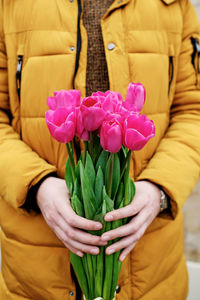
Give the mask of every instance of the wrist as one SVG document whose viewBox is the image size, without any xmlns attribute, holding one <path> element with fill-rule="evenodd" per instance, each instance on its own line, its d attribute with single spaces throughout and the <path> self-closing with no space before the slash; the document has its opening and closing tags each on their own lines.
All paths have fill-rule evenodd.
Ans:
<svg viewBox="0 0 200 300">
<path fill-rule="evenodd" d="M 154 199 L 157 200 L 158 206 L 159 206 L 159 210 L 158 213 L 160 213 L 166 210 L 170 207 L 169 197 L 168 196 L 164 191 L 161 186 L 158 185 L 148 180 L 143 180 L 145 181 L 153 187 L 154 194 L 153 195 Z"/>
</svg>

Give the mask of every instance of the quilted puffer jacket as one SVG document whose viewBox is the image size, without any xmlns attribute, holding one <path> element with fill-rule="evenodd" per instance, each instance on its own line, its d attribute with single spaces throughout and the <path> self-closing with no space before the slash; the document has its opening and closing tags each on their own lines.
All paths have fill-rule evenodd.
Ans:
<svg viewBox="0 0 200 300">
<path fill-rule="evenodd" d="M 45 123 L 46 100 L 55 90 L 76 88 L 81 90 L 83 97 L 85 93 L 87 49 L 87 35 L 82 23 L 80 11 L 81 5 L 80 0 L 0 0 L 0 222 L 1 226 L 2 268 L 0 275 L 0 300 L 69 300 L 76 299 L 75 285 L 70 273 L 69 252 L 48 227 L 41 214 L 28 213 L 22 208 L 30 188 L 46 175 L 52 172 L 56 172 L 63 179 L 66 157 L 65 145 L 61 145 L 51 138 Z M 159 215 L 152 223 L 124 262 L 118 284 L 117 300 L 185 300 L 187 293 L 187 274 L 183 249 L 183 221 L 182 206 L 193 188 L 199 176 L 200 156 L 200 110 L 199 23 L 193 7 L 188 0 L 115 0 L 101 20 L 101 24 L 109 76 L 110 90 L 121 92 L 124 97 L 129 81 L 144 83 L 147 93 L 147 97 L 143 111 L 156 123 L 156 135 L 144 149 L 134 154 L 130 173 L 134 180 L 147 179 L 161 186 L 170 197 L 172 216 L 165 214 Z"/>
</svg>

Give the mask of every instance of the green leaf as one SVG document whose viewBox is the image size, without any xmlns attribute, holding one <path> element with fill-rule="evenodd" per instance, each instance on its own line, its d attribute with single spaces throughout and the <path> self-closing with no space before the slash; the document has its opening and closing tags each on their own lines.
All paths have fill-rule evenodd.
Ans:
<svg viewBox="0 0 200 300">
<path fill-rule="evenodd" d="M 71 197 L 71 206 L 73 210 L 77 213 L 76 208 L 76 202 L 75 195 L 73 192 L 73 195 Z"/>
<path fill-rule="evenodd" d="M 94 136 L 94 150 L 93 154 L 94 158 L 94 161 L 98 161 L 97 160 L 102 150 L 101 144 L 100 143 L 100 139 L 98 135 L 96 133 Z"/>
<path fill-rule="evenodd" d="M 81 195 L 81 187 L 80 183 L 76 177 L 76 179 L 74 185 L 74 192 L 78 197 L 81 202 L 82 193 Z"/>
<path fill-rule="evenodd" d="M 100 248 L 100 252 L 97 256 L 97 264 L 98 268 L 96 269 L 95 280 L 95 298 L 102 295 L 103 289 L 103 288 L 104 270 L 104 248 L 102 245 Z"/>
<path fill-rule="evenodd" d="M 97 206 L 99 207 L 101 205 L 102 201 L 102 191 L 104 183 L 104 178 L 103 173 L 101 167 L 102 166 L 99 166 L 97 174 L 95 181 L 95 194 L 97 202 Z"/>
<path fill-rule="evenodd" d="M 70 253 L 70 261 L 73 267 L 77 278 L 80 286 L 82 290 L 86 297 L 87 300 L 88 298 L 88 288 L 87 277 L 83 266 L 82 259 L 78 256 L 71 252 Z"/>
<path fill-rule="evenodd" d="M 73 193 L 73 179 L 71 169 L 69 158 L 68 158 L 66 163 L 65 172 L 65 181 L 67 186 L 71 196 Z"/>
<path fill-rule="evenodd" d="M 112 179 L 112 185 L 111 198 L 114 199 L 118 190 L 119 185 L 120 181 L 120 164 L 119 157 L 117 153 L 115 153 L 114 156 L 113 170 Z M 110 178 L 110 170 L 109 172 L 111 165 L 111 154 L 106 165 L 105 178 L 105 183 L 107 192 L 108 191 Z"/>
<path fill-rule="evenodd" d="M 81 161 L 80 159 L 77 163 L 76 167 L 75 168 L 75 174 L 76 178 L 78 181 L 79 183 L 80 181 L 80 167 Z"/>
<path fill-rule="evenodd" d="M 102 151 L 97 161 L 95 169 L 96 169 L 96 173 L 98 170 L 99 166 L 101 166 L 103 172 L 105 175 L 105 171 L 108 158 L 109 154 L 107 151 L 102 150 Z"/>
<path fill-rule="evenodd" d="M 94 217 L 93 220 L 102 223 L 103 227 L 101 230 L 93 231 L 89 233 L 91 233 L 95 235 L 96 235 L 100 236 L 103 232 L 104 234 L 105 228 L 105 224 L 106 222 L 104 221 L 104 217 L 106 213 L 106 202 L 107 201 L 103 200 L 103 203 L 101 207 L 100 208 L 100 212 L 99 209 L 97 213 Z"/>
<path fill-rule="evenodd" d="M 89 153 L 87 152 L 86 156 L 86 160 L 85 171 L 87 175 L 90 180 L 92 188 L 94 187 L 95 179 L 96 175 L 92 159 Z"/>
<path fill-rule="evenodd" d="M 119 188 L 119 189 L 115 202 L 115 209 L 118 209 L 123 199 L 124 195 L 124 186 L 123 182 L 121 182 Z"/>
<path fill-rule="evenodd" d="M 121 251 L 119 251 L 114 253 L 113 262 L 113 271 L 114 269 L 112 280 L 111 290 L 111 294 L 110 299 L 112 299 L 113 298 L 115 293 L 116 287 L 120 272 L 121 268 L 121 264 L 122 264 L 119 260 L 119 258 Z M 122 219 L 118 219 L 120 220 L 113 221 L 112 224 L 112 229 L 115 229 L 123 225 L 123 223 Z M 123 206 L 123 198 L 122 200 L 118 208 L 122 208 Z M 120 238 L 115 238 L 112 243 L 116 243 L 119 239 Z"/>
<path fill-rule="evenodd" d="M 92 188 L 89 178 L 87 176 L 83 166 L 83 164 L 81 161 L 80 166 L 80 170 L 81 184 L 81 188 L 83 200 L 84 209 L 85 213 L 85 217 L 92 220 L 94 216 L 97 209 L 97 205 L 95 195 Z"/>
<path fill-rule="evenodd" d="M 111 293 L 111 288 L 113 273 L 113 256 L 115 255 L 111 254 L 113 255 L 105 255 L 105 269 L 106 271 L 104 275 L 105 276 L 104 278 L 103 295 L 103 299 L 111 299 L 110 295 Z M 106 225 L 106 231 L 108 231 L 112 229 L 112 224 L 111 222 L 107 222 Z M 110 240 L 108 243 L 108 245 L 109 247 L 112 243 Z"/>
<path fill-rule="evenodd" d="M 135 191 L 135 185 L 132 179 L 129 177 L 129 200 L 128 204 L 130 204 L 132 201 L 134 197 L 136 189 Z"/>
<path fill-rule="evenodd" d="M 112 199 L 107 195 L 106 190 L 104 185 L 103 190 L 103 200 L 105 201 L 106 205 L 106 212 L 109 212 L 113 210 L 114 208 L 114 203 Z"/>
<path fill-rule="evenodd" d="M 91 299 L 91 292 L 93 288 L 92 284 L 91 283 L 89 272 L 87 260 L 87 255 L 85 254 L 82 258 L 82 262 L 84 270 L 86 275 L 88 287 L 88 298 L 85 299 Z"/>
<path fill-rule="evenodd" d="M 76 194 L 74 196 L 74 200 L 75 204 L 76 212 L 79 216 L 83 217 L 85 216 L 84 212 L 84 208 L 82 203 Z"/>
<path fill-rule="evenodd" d="M 90 291 L 92 299 L 94 299 L 94 294 L 93 296 L 94 290 L 94 281 L 95 277 L 94 279 L 95 272 L 94 274 L 93 264 L 94 262 L 91 254 L 85 253 L 85 255 L 87 259 L 87 263 L 88 269 L 89 279 Z"/>
</svg>

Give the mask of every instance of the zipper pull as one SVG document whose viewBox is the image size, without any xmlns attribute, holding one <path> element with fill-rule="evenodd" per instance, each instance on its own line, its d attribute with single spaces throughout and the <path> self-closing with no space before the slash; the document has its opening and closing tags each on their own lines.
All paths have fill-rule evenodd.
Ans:
<svg viewBox="0 0 200 300">
<path fill-rule="evenodd" d="M 16 75 L 17 91 L 19 99 L 20 101 L 20 96 L 21 80 L 22 65 L 23 63 L 23 57 L 22 55 L 18 55 L 18 59 L 17 68 Z"/>
</svg>

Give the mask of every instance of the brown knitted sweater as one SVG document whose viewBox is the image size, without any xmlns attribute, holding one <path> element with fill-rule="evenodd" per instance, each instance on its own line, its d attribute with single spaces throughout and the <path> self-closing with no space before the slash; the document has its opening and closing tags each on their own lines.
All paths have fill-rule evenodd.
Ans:
<svg viewBox="0 0 200 300">
<path fill-rule="evenodd" d="M 104 92 L 109 89 L 109 83 L 107 67 L 105 56 L 103 40 L 100 23 L 100 19 L 105 13 L 111 4 L 112 4 L 113 0 L 84 0 L 83 15 L 83 23 L 86 29 L 88 37 L 87 65 L 86 80 L 86 95 L 89 96 L 93 92 L 98 90 Z"/>
</svg>

